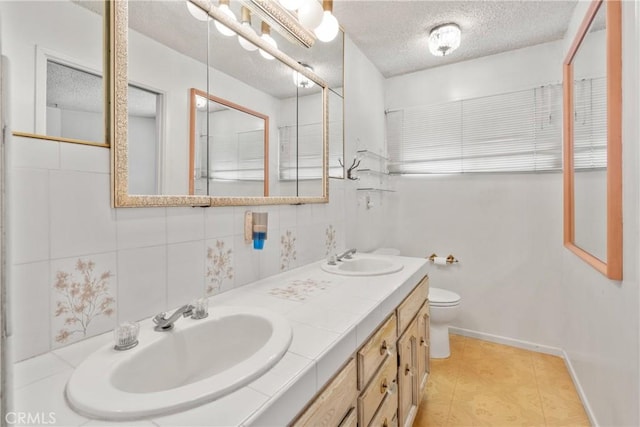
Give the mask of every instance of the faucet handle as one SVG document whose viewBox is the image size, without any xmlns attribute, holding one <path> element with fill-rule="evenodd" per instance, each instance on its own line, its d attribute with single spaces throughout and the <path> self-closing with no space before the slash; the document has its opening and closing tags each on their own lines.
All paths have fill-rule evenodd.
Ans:
<svg viewBox="0 0 640 427">
<path fill-rule="evenodd" d="M 167 314 L 166 312 L 162 312 L 153 317 L 153 321 L 156 325 L 167 320 L 166 314 Z"/>
<path fill-rule="evenodd" d="M 188 304 L 182 313 L 183 317 L 190 317 L 193 315 L 195 307 L 193 305 L 189 304 Z"/>
</svg>

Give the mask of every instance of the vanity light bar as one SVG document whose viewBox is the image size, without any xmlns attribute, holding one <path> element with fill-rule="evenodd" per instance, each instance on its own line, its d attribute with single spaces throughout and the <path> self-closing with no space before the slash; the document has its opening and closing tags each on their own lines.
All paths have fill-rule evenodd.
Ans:
<svg viewBox="0 0 640 427">
<path fill-rule="evenodd" d="M 260 16 L 262 20 L 266 21 L 281 34 L 292 42 L 297 42 L 307 48 L 312 47 L 316 39 L 312 31 L 302 26 L 295 16 L 284 8 L 276 0 L 240 0 L 241 4 L 247 7 Z"/>
</svg>

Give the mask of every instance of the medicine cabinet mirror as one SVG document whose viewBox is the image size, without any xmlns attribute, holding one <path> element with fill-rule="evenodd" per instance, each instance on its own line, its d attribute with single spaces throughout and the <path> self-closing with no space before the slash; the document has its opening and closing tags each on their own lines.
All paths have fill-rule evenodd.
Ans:
<svg viewBox="0 0 640 427">
<path fill-rule="evenodd" d="M 621 145 L 621 9 L 619 1 L 593 0 L 589 7 L 564 62 L 564 168 L 564 243 L 567 248 L 610 279 L 622 280 L 622 190 Z"/>
<path fill-rule="evenodd" d="M 115 207 L 140 206 L 201 206 L 324 203 L 328 201 L 329 132 L 329 83 L 288 55 L 288 40 L 278 40 L 277 50 L 237 22 L 230 19 L 208 0 L 193 0 L 189 3 L 196 12 L 208 13 L 210 19 L 196 19 L 183 0 L 159 1 L 113 1 L 111 15 L 111 101 L 113 118 L 113 203 Z M 225 112 L 195 115 L 196 125 L 211 137 L 221 129 L 216 126 L 217 116 L 239 110 L 250 111 L 264 123 L 264 145 L 250 143 L 246 138 L 260 139 L 257 127 L 235 137 L 243 147 L 252 147 L 253 153 L 246 153 L 250 162 L 240 165 L 244 172 L 221 173 L 219 152 L 207 143 L 198 147 L 190 143 L 193 87 L 235 107 Z M 126 89 L 129 83 L 149 94 L 147 101 L 155 113 L 133 118 L 131 91 Z M 223 36 L 215 25 L 223 25 L 261 49 L 253 51 L 244 50 L 236 36 Z M 293 73 L 298 73 L 314 84 L 302 88 L 294 84 Z M 287 131 L 292 138 L 287 146 L 295 156 L 286 159 L 281 151 Z M 335 91 L 341 99 L 342 70 L 340 66 L 340 83 L 335 83 Z M 281 162 L 286 160 L 288 171 L 282 175 Z M 253 28 L 259 33 L 260 25 L 256 15 Z M 212 111 L 225 104 L 208 105 Z M 193 174 L 200 172 L 200 184 Z M 262 53 L 275 58 L 268 61 Z M 252 176 L 247 169 L 254 169 Z"/>
</svg>

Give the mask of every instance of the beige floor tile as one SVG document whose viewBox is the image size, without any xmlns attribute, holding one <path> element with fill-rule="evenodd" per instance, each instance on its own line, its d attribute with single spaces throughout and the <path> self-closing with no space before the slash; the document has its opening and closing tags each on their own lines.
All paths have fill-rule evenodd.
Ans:
<svg viewBox="0 0 640 427">
<path fill-rule="evenodd" d="M 503 345 L 451 334 L 451 357 L 444 359 L 432 359 L 431 372 L 427 386 L 427 392 L 420 404 L 414 426 L 495 426 L 499 427 L 518 426 L 588 426 L 589 422 L 574 385 L 562 358 L 528 351 Z"/>
</svg>

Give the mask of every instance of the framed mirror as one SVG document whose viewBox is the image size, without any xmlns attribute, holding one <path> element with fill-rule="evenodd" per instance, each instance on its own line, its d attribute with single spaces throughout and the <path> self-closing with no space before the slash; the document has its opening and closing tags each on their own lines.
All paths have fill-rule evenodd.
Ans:
<svg viewBox="0 0 640 427">
<path fill-rule="evenodd" d="M 268 197 L 269 193 L 269 117 L 245 107 L 196 89 L 192 88 L 190 92 L 190 133 L 189 188 L 190 194 L 218 196 L 228 196 Z"/>
<path fill-rule="evenodd" d="M 182 1 L 156 1 L 114 2 L 111 22 L 112 50 L 114 54 L 111 61 L 112 84 L 110 93 L 113 111 L 113 203 L 115 207 L 136 206 L 195 206 L 324 203 L 328 202 L 328 84 L 315 73 L 270 44 L 238 22 L 229 18 L 207 0 L 193 0 L 189 3 Z M 252 162 L 268 162 L 262 169 L 265 175 L 251 185 L 254 189 L 248 190 L 238 182 L 217 192 L 191 192 L 189 168 L 195 168 L 190 159 L 190 91 L 193 87 L 269 118 L 268 141 L 273 142 L 263 149 L 263 157 Z M 304 97 L 314 98 L 313 119 L 321 133 L 312 145 L 319 174 L 313 181 L 313 191 L 300 191 L 298 182 L 294 185 L 278 178 L 278 129 L 286 123 L 297 123 Z M 132 104 L 131 91 L 125 90 L 127 83 L 154 94 L 157 116 L 146 122 L 147 135 L 154 136 L 143 143 L 131 117 Z M 137 155 L 140 162 L 152 163 L 149 159 L 158 159 L 154 177 L 149 171 L 148 181 L 156 181 L 156 192 L 142 192 L 133 187 L 133 177 L 146 167 L 139 167 L 134 161 L 135 154 L 143 146 L 156 148 L 145 155 Z M 304 91 L 292 83 L 295 72 L 314 83 L 314 89 Z M 251 53 L 243 49 L 239 39 L 259 48 Z M 186 4 L 205 14 L 205 19 L 196 19 Z M 219 26 L 232 31 L 233 37 L 221 35 Z M 268 187 L 255 191 L 257 181 Z M 297 105 L 294 110 L 286 109 L 287 104 Z M 210 135 L 212 118 L 208 117 Z M 238 193 L 232 187 L 244 188 Z M 210 164 L 204 170 L 211 172 Z"/>
<path fill-rule="evenodd" d="M 564 191 L 564 243 L 567 248 L 610 279 L 622 280 L 622 218 L 621 81 L 621 6 L 619 1 L 592 0 L 563 64 L 564 72 L 564 165 L 563 169 Z"/>
</svg>

